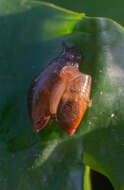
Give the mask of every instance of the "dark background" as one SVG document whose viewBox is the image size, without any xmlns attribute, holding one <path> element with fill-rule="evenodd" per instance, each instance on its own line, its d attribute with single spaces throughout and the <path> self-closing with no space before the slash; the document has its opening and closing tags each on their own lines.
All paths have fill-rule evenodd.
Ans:
<svg viewBox="0 0 124 190">
<path fill-rule="evenodd" d="M 124 1 L 122 0 L 102 0 L 104 1 L 98 0 L 47 0 L 47 2 L 55 3 L 55 4 L 66 8 L 69 9 L 80 12 L 84 12 L 87 16 L 108 17 L 113 19 L 122 25 L 124 25 Z"/>
</svg>

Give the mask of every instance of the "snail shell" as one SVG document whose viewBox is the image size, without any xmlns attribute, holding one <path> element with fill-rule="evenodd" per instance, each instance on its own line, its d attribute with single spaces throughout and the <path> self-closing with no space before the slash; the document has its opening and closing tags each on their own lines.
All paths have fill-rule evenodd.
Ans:
<svg viewBox="0 0 124 190">
<path fill-rule="evenodd" d="M 73 47 L 69 49 L 64 43 L 64 51 L 56 59 L 52 60 L 46 68 L 37 76 L 35 80 L 33 80 L 29 90 L 28 99 L 28 106 L 29 114 L 32 126 L 34 132 L 38 132 L 45 127 L 48 122 L 50 118 L 51 114 L 55 114 L 58 122 L 63 130 L 69 135 L 73 135 L 81 120 L 87 108 L 91 103 L 90 99 L 91 81 L 91 76 L 81 73 L 78 68 L 81 56 L 79 50 Z"/>
<path fill-rule="evenodd" d="M 91 85 L 91 78 L 90 76 L 79 72 L 77 68 L 70 66 L 65 66 L 61 71 L 60 75 L 67 84 L 66 88 L 63 94 L 58 107 L 57 112 L 57 119 L 59 123 L 63 130 L 67 132 L 68 135 L 73 135 L 81 120 L 87 108 L 91 103 L 90 98 L 89 100 L 90 95 Z"/>
<path fill-rule="evenodd" d="M 33 130 L 34 132 L 38 132 L 44 127 L 45 127 L 49 120 L 51 114 L 55 114 L 57 110 L 57 108 L 63 93 L 64 92 L 66 83 L 63 83 L 60 73 L 61 69 L 65 66 L 74 66 L 74 65 L 79 63 L 81 58 L 79 50 L 73 47 L 72 48 L 68 48 L 65 43 L 63 44 L 64 48 L 63 52 L 55 59 L 51 61 L 45 69 L 33 80 L 29 90 L 28 97 L 28 107 L 29 115 L 32 125 Z"/>
</svg>

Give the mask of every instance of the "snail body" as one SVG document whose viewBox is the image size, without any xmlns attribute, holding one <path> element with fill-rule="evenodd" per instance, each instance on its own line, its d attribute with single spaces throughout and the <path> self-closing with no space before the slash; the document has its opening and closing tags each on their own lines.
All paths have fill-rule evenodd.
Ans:
<svg viewBox="0 0 124 190">
<path fill-rule="evenodd" d="M 58 122 L 63 130 L 67 132 L 68 135 L 73 135 L 81 120 L 86 110 L 90 103 L 90 100 L 91 78 L 89 75 L 84 74 L 79 71 L 78 66 L 81 58 L 79 50 L 73 47 L 69 49 L 64 43 L 64 50 L 60 56 L 50 62 L 48 66 L 33 80 L 29 90 L 28 99 L 28 106 L 29 114 L 32 126 L 34 132 L 38 132 L 45 127 L 48 122 L 50 118 L 51 114 L 55 114 Z"/>
</svg>

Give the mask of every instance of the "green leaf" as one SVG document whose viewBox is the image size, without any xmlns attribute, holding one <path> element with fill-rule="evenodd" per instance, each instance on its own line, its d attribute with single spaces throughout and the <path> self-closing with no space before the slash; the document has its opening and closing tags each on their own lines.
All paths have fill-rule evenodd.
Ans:
<svg viewBox="0 0 124 190">
<path fill-rule="evenodd" d="M 45 0 L 45 2 L 50 2 L 55 4 L 56 5 L 66 8 L 66 9 L 70 9 L 74 11 L 81 12 L 83 11 L 87 15 L 94 17 L 107 17 L 113 19 L 118 22 L 124 26 L 124 13 L 123 9 L 124 5 L 124 1 L 120 0 L 117 1 L 109 0 L 110 1 L 106 0 L 102 1 L 96 0 L 90 1 L 92 0 L 79 0 L 75 1 L 69 0 L 60 0 L 62 1 L 54 0 Z M 39 0 L 41 1 L 43 0 Z"/>
<path fill-rule="evenodd" d="M 116 190 L 124 190 L 124 184 L 123 180 L 124 172 L 124 167 L 123 163 L 124 157 L 124 119 L 123 115 L 124 105 L 124 97 L 123 99 L 124 89 L 124 29 L 120 25 L 109 19 L 101 18 L 90 18 L 80 14 L 49 7 L 39 3 L 25 3 L 25 1 L 19 1 L 13 0 L 10 4 L 0 1 L 0 5 L 4 5 L 0 12 L 0 24 L 1 28 L 0 37 L 0 86 L 1 90 L 0 103 L 0 182 L 1 190 L 6 190 L 10 189 L 17 190 L 35 190 L 48 189 L 72 190 L 83 189 L 84 166 L 82 160 L 93 169 L 98 171 L 105 175 L 109 178 Z M 92 75 L 92 107 L 88 109 L 76 133 L 72 137 L 68 137 L 59 127 L 54 118 L 52 118 L 48 125 L 38 134 L 33 134 L 27 111 L 27 94 L 29 86 L 32 80 L 36 75 L 40 71 L 54 58 L 62 51 L 61 44 L 63 39 L 69 46 L 74 45 L 81 50 L 83 57 L 80 66 L 80 71 Z M 6 9 L 6 14 L 2 11 Z"/>
</svg>

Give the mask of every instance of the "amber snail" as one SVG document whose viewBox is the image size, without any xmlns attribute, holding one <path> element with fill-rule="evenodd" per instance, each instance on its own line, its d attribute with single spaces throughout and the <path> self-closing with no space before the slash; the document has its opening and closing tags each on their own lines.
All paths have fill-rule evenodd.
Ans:
<svg viewBox="0 0 124 190">
<path fill-rule="evenodd" d="M 28 99 L 28 106 L 29 114 L 32 126 L 34 132 L 38 132 L 45 127 L 48 122 L 50 118 L 51 114 L 55 114 L 58 122 L 62 129 L 69 135 L 73 135 L 85 113 L 87 107 L 91 105 L 90 97 L 91 85 L 91 76 L 80 72 L 78 68 L 81 58 L 80 51 L 74 47 L 69 48 L 65 43 L 63 43 L 64 49 L 62 53 L 58 57 L 51 61 L 45 69 L 33 80 L 29 90 Z"/>
</svg>

